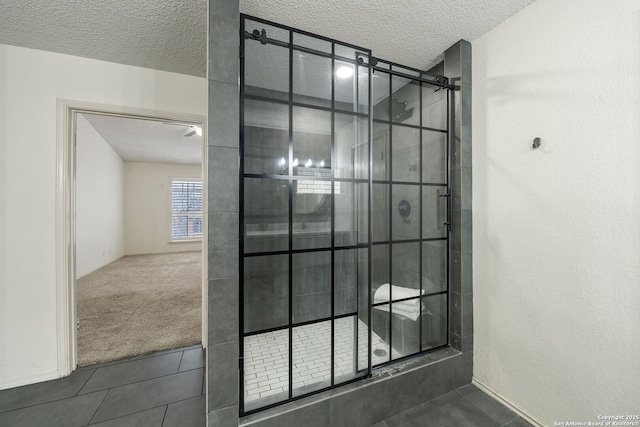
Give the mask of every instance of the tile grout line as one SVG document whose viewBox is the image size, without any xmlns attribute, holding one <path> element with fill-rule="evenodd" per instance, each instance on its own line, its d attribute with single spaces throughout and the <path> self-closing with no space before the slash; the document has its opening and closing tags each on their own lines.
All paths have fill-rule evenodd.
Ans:
<svg viewBox="0 0 640 427">
<path fill-rule="evenodd" d="M 8 413 L 13 411 L 26 409 L 48 404 L 58 402 L 76 397 L 80 397 L 79 393 L 86 384 L 88 378 L 85 382 L 76 393 L 70 396 L 52 399 L 53 400 L 47 400 L 42 402 L 24 406 L 22 406 L 11 409 L 0 411 L 0 414 Z M 82 396 L 87 395 L 98 392 L 105 390 L 95 390 L 97 391 L 87 393 Z M 95 371 L 88 377 L 91 378 L 95 372 Z M 49 380 L 52 381 L 57 381 L 61 379 L 59 379 Z M 24 387 L 28 387 L 31 385 L 25 385 Z M 11 390 L 10 388 L 6 390 Z"/>
<path fill-rule="evenodd" d="M 95 374 L 99 368 L 95 368 L 93 372 L 91 374 L 83 384 L 78 391 L 74 396 L 79 396 L 81 392 L 90 380 Z"/>
<path fill-rule="evenodd" d="M 109 389 L 105 394 L 105 395 L 98 406 L 96 408 L 90 419 L 88 424 L 86 425 L 91 425 L 93 420 L 95 417 L 95 416 L 111 391 L 111 389 Z"/>
<path fill-rule="evenodd" d="M 175 373 L 179 373 L 181 372 L 180 370 L 181 366 L 184 356 L 184 354 L 186 350 L 184 351 L 182 351 L 181 357 L 179 363 L 178 362 L 177 372 Z"/>
<path fill-rule="evenodd" d="M 106 388 L 93 391 L 86 394 L 102 391 L 123 387 L 134 384 L 138 384 L 144 382 L 158 379 L 167 377 L 173 375 L 178 375 L 194 371 L 200 369 L 204 369 L 204 367 L 200 367 L 191 369 L 180 372 L 176 372 L 150 378 L 142 380 L 131 382 L 119 385 Z"/>
<path fill-rule="evenodd" d="M 113 418 L 106 419 L 97 423 L 97 424 L 105 422 L 108 422 L 122 418 L 138 414 L 144 412 L 159 408 L 163 406 L 168 406 L 168 404 L 164 404 L 166 405 L 159 405 L 154 407 L 148 408 L 128 414 L 121 415 Z M 88 427 L 92 425 L 95 425 L 90 422 L 86 427 Z"/>
<path fill-rule="evenodd" d="M 169 403 L 166 406 L 165 404 L 165 409 L 163 415 L 162 421 L 160 425 L 160 427 L 162 427 L 164 424 L 168 410 Z"/>
</svg>

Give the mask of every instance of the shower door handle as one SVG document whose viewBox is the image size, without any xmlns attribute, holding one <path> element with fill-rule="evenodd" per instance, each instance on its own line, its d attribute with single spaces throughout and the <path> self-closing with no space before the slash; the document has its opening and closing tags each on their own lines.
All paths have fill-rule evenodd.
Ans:
<svg viewBox="0 0 640 427">
<path fill-rule="evenodd" d="M 451 231 L 451 194 L 450 188 L 447 188 L 447 192 L 444 194 L 439 194 L 439 197 L 443 197 L 447 198 L 446 205 L 445 210 L 446 208 L 446 216 L 445 214 L 446 220 L 441 224 L 447 227 L 447 231 Z"/>
</svg>

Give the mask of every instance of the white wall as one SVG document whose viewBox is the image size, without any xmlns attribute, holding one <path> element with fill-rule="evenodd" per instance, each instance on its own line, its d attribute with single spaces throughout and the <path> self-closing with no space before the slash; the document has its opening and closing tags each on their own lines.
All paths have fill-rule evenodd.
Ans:
<svg viewBox="0 0 640 427">
<path fill-rule="evenodd" d="M 56 330 L 56 260 L 55 256 L 56 168 L 56 127 L 63 125 L 56 120 L 56 99 L 64 99 L 207 116 L 207 84 L 205 79 L 5 45 L 0 45 L 0 361 L 0 389 L 56 377 L 58 373 Z"/>
<path fill-rule="evenodd" d="M 200 165 L 189 165 L 158 163 L 125 162 L 124 167 L 125 175 L 125 251 L 126 255 L 202 250 L 202 242 L 191 242 L 169 243 L 170 237 L 171 218 L 170 201 L 171 193 L 170 182 L 171 178 L 190 178 L 201 179 L 202 174 Z"/>
<path fill-rule="evenodd" d="M 473 102 L 474 378 L 546 426 L 556 421 L 597 421 L 598 415 L 637 414 L 640 407 L 640 3 L 636 0 L 538 0 L 473 43 Z M 531 147 L 533 137 L 542 137 L 542 146 L 535 151 Z"/>
<path fill-rule="evenodd" d="M 122 159 L 83 116 L 79 113 L 77 121 L 76 164 L 76 278 L 82 277 L 124 256 L 124 163 Z"/>
</svg>

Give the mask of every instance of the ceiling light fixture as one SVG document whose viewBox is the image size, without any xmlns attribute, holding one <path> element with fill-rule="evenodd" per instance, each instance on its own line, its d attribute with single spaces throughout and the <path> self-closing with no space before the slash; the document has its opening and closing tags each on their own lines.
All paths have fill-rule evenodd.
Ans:
<svg viewBox="0 0 640 427">
<path fill-rule="evenodd" d="M 336 76 L 343 79 L 350 78 L 353 74 L 353 67 L 351 66 L 342 66 L 336 69 Z"/>
</svg>

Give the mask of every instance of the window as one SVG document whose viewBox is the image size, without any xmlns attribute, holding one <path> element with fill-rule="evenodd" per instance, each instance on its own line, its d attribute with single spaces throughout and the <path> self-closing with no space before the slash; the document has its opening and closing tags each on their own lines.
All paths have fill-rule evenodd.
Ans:
<svg viewBox="0 0 640 427">
<path fill-rule="evenodd" d="M 202 182 L 198 181 L 178 180 L 172 180 L 172 190 L 171 201 L 172 205 L 171 236 L 172 240 L 199 240 L 202 236 Z"/>
</svg>

